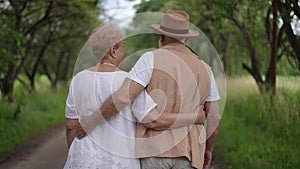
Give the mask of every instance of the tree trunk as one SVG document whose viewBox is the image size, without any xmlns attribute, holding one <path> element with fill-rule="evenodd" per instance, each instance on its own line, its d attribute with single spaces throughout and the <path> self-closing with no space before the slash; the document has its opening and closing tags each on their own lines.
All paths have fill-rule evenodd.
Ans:
<svg viewBox="0 0 300 169">
<path fill-rule="evenodd" d="M 277 54 L 277 28 L 278 30 L 277 23 L 277 5 L 275 1 L 276 0 L 273 0 L 272 5 L 273 25 L 272 28 L 272 35 L 271 52 L 271 58 L 269 63 L 269 67 L 266 76 L 266 83 L 268 88 L 270 87 L 272 94 L 275 95 L 276 91 L 276 72 Z"/>
<path fill-rule="evenodd" d="M 72 55 L 71 54 L 67 54 L 66 61 L 63 72 L 62 79 L 63 81 L 67 81 L 69 79 L 67 79 L 69 74 L 70 66 L 70 62 Z"/>
<path fill-rule="evenodd" d="M 287 36 L 289 42 L 293 50 L 298 67 L 298 70 L 300 70 L 300 47 L 299 49 L 300 44 L 300 40 L 294 33 L 291 24 L 291 18 L 290 14 L 292 10 L 296 16 L 299 17 L 300 17 L 300 8 L 297 1 L 291 2 L 292 1 L 281 2 L 280 0 L 276 0 L 276 3 L 279 11 L 281 15 L 281 19 L 283 20 L 285 27 L 285 32 Z M 291 3 L 293 3 L 293 7 L 292 8 Z"/>
<path fill-rule="evenodd" d="M 264 82 L 261 75 L 259 67 L 259 63 L 258 58 L 257 58 L 255 49 L 252 43 L 250 35 L 248 29 L 245 24 L 241 23 L 237 18 L 231 17 L 232 20 L 242 33 L 243 37 L 244 37 L 246 46 L 249 53 L 249 55 L 251 62 L 251 68 L 247 65 L 244 63 L 242 64 L 243 68 L 249 72 L 254 78 L 258 86 L 260 92 L 263 93 L 264 91 Z"/>
<path fill-rule="evenodd" d="M 47 41 L 45 43 L 41 48 L 40 53 L 39 51 L 38 57 L 36 61 L 32 70 L 31 75 L 30 82 L 31 80 L 31 86 L 32 90 L 35 90 L 35 76 L 37 72 L 38 68 L 38 67 L 40 64 L 42 57 L 43 57 L 48 46 L 52 35 L 52 33 L 50 33 L 50 34 Z"/>
<path fill-rule="evenodd" d="M 43 61 L 42 60 L 42 64 L 44 72 L 51 83 L 52 84 L 53 79 L 50 72 L 49 71 L 47 66 L 45 62 Z"/>
<path fill-rule="evenodd" d="M 2 94 L 4 97 L 8 97 L 7 98 L 10 103 L 13 103 L 14 101 L 14 88 L 15 76 L 11 76 L 9 73 L 9 75 L 5 75 L 5 76 L 0 82 L 1 82 L 0 87 Z"/>
<path fill-rule="evenodd" d="M 299 20 L 300 18 L 300 11 L 299 0 L 292 0 L 294 14 L 298 17 Z"/>
<path fill-rule="evenodd" d="M 64 56 L 66 52 L 62 51 L 64 52 L 61 52 L 58 58 L 56 66 L 55 75 L 55 76 L 52 82 L 52 89 L 54 89 L 54 91 L 57 87 L 57 83 L 59 79 L 61 66 L 62 60 L 62 59 Z"/>
<path fill-rule="evenodd" d="M 222 51 L 223 55 L 222 60 L 223 62 L 224 72 L 227 73 L 227 66 L 228 68 L 227 63 L 227 58 L 229 46 L 229 42 L 232 35 L 232 33 L 229 33 L 229 35 L 226 39 L 225 36 L 223 34 L 219 37 L 221 37 L 222 45 Z"/>
<path fill-rule="evenodd" d="M 300 44 L 293 32 L 293 30 L 290 23 L 288 23 L 286 28 L 285 31 L 287 35 L 289 41 L 293 49 L 295 55 L 297 59 L 298 64 L 297 64 L 298 66 L 299 71 L 300 69 L 300 47 L 299 49 Z"/>
</svg>

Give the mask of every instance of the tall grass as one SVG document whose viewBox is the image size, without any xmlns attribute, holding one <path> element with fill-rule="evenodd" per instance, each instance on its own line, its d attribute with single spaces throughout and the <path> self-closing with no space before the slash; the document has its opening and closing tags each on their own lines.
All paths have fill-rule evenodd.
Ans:
<svg viewBox="0 0 300 169">
<path fill-rule="evenodd" d="M 278 81 L 277 95 L 274 97 L 259 94 L 254 81 L 247 77 L 236 79 L 232 78 L 228 80 L 228 91 L 226 105 L 223 116 L 221 130 L 217 142 L 215 150 L 224 157 L 227 168 L 232 168 L 236 169 L 245 168 L 267 169 L 276 168 L 300 168 L 300 152 L 299 148 L 300 144 L 300 132 L 299 128 L 300 120 L 300 79 L 281 77 L 277 79 Z"/>
<path fill-rule="evenodd" d="M 29 141 L 31 138 L 53 126 L 60 124 L 64 122 L 64 115 L 65 103 L 67 92 L 66 87 L 61 87 L 55 92 L 50 89 L 48 82 L 43 82 L 43 79 L 37 86 L 37 91 L 29 94 L 26 90 L 17 84 L 16 87 L 16 103 L 12 105 L 8 103 L 4 100 L 1 100 L 0 105 L 0 156 L 4 154 L 13 150 Z"/>
</svg>

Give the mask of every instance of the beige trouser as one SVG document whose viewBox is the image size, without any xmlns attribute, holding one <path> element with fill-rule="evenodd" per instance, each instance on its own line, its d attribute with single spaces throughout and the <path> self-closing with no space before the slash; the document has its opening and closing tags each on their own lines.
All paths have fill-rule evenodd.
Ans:
<svg viewBox="0 0 300 169">
<path fill-rule="evenodd" d="M 166 158 L 154 157 L 150 157 L 148 158 L 142 158 L 141 161 L 141 169 L 195 169 L 195 168 L 191 166 L 191 162 L 185 157 Z"/>
</svg>

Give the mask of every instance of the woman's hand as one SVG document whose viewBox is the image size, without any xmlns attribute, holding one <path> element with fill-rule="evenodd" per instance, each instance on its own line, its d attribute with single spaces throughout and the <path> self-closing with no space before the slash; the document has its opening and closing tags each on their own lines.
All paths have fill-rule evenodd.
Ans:
<svg viewBox="0 0 300 169">
<path fill-rule="evenodd" d="M 76 132 L 76 136 L 79 140 L 80 139 L 84 138 L 87 134 L 84 130 L 80 124 L 75 128 Z"/>
<path fill-rule="evenodd" d="M 77 134 L 76 133 L 76 129 L 79 125 L 80 127 L 80 124 L 78 120 L 79 119 L 69 119 L 67 118 L 65 123 L 66 127 L 66 135 L 68 146 L 69 148 Z"/>
</svg>

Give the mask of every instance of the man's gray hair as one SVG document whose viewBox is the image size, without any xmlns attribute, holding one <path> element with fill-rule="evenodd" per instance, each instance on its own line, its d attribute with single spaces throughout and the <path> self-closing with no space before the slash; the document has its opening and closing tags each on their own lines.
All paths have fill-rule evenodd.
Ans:
<svg viewBox="0 0 300 169">
<path fill-rule="evenodd" d="M 115 25 L 109 24 L 111 25 L 106 25 L 99 27 L 96 28 L 91 35 L 88 41 L 92 48 L 93 52 L 95 56 L 99 61 L 102 60 L 110 49 L 112 47 L 117 44 L 123 40 L 124 40 L 125 33 L 124 32 L 121 28 Z"/>
</svg>

